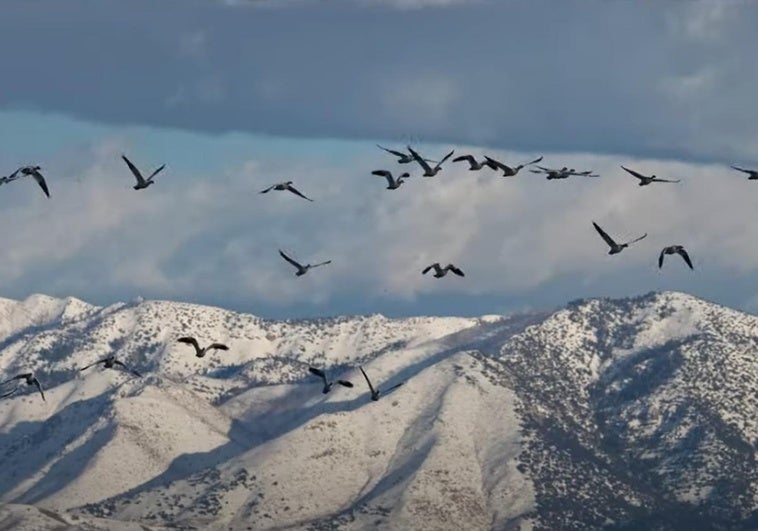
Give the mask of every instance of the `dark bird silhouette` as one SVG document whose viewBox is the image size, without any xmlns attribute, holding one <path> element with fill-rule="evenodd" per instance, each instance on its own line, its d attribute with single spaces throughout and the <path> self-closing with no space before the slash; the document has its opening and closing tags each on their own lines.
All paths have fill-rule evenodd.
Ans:
<svg viewBox="0 0 758 531">
<path fill-rule="evenodd" d="M 352 388 L 353 384 L 349 381 L 344 380 L 328 381 L 325 372 L 317 368 L 309 367 L 309 372 L 317 376 L 322 379 L 324 385 L 322 391 L 323 395 L 329 393 L 335 383 L 337 383 L 345 387 Z"/>
<path fill-rule="evenodd" d="M 758 171 L 756 170 L 744 169 L 739 167 L 733 166 L 730 167 L 738 171 L 748 174 L 748 180 L 758 180 Z"/>
<path fill-rule="evenodd" d="M 84 367 L 78 370 L 83 371 L 95 365 L 99 364 L 103 364 L 104 368 L 109 369 L 114 369 L 114 365 L 117 365 L 130 372 L 138 377 L 143 376 L 135 370 L 131 369 L 126 365 L 120 361 L 116 359 L 114 355 L 109 355 L 109 356 Z"/>
<path fill-rule="evenodd" d="M 610 249 L 608 254 L 611 255 L 619 253 L 630 245 L 641 240 L 647 236 L 647 233 L 640 237 L 632 241 L 620 244 L 616 243 L 602 228 L 593 221 L 593 225 L 605 242 L 609 245 Z"/>
<path fill-rule="evenodd" d="M 135 190 L 139 190 L 147 188 L 154 183 L 154 177 L 166 167 L 165 163 L 153 171 L 147 179 L 144 178 L 140 171 L 126 156 L 122 154 L 122 158 L 127 165 L 138 183 L 132 188 Z"/>
<path fill-rule="evenodd" d="M 23 379 L 27 385 L 32 385 L 36 386 L 43 400 L 45 400 L 43 389 L 38 379 L 31 373 L 24 373 L 16 376 L 1 383 L 0 382 L 0 386 L 11 382 L 15 380 L 19 380 Z M 10 392 L 2 395 L 0 398 L 4 398 L 12 395 L 16 393 L 18 389 L 18 385 Z"/>
<path fill-rule="evenodd" d="M 572 168 L 563 167 L 560 169 L 554 169 L 538 166 L 539 170 L 529 170 L 533 173 L 543 173 L 547 175 L 547 180 L 560 179 L 566 179 L 571 176 L 599 177 L 599 175 L 593 174 L 591 170 L 579 172 Z"/>
<path fill-rule="evenodd" d="M 371 383 L 368 377 L 363 368 L 359 366 L 360 369 L 367 383 L 370 390 L 371 396 L 371 401 L 378 401 L 382 393 L 386 394 L 390 391 L 396 388 L 401 386 L 404 382 L 399 383 L 383 391 L 374 388 Z"/>
<path fill-rule="evenodd" d="M 208 352 L 212 350 L 222 350 L 226 351 L 229 350 L 229 347 L 221 343 L 213 343 L 203 348 L 200 347 L 197 341 L 194 337 L 181 337 L 176 341 L 183 343 L 191 345 L 194 347 L 196 353 L 196 357 L 203 358 L 206 354 Z"/>
<path fill-rule="evenodd" d="M 314 200 L 309 198 L 304 195 L 293 186 L 292 185 L 293 181 L 288 181 L 281 183 L 275 184 L 266 189 L 264 189 L 258 193 L 264 194 L 270 192 L 271 190 L 280 191 L 288 191 L 296 195 L 309 201 L 313 202 Z"/>
<path fill-rule="evenodd" d="M 457 162 L 464 161 L 468 162 L 470 171 L 476 171 L 480 170 L 485 167 L 490 167 L 489 162 L 489 158 L 485 156 L 485 160 L 480 162 L 476 160 L 474 156 L 470 155 L 464 155 L 451 159 L 453 163 Z"/>
<path fill-rule="evenodd" d="M 682 245 L 673 245 L 663 248 L 660 254 L 658 260 L 659 270 L 662 266 L 664 261 L 664 255 L 679 254 L 683 259 L 690 269 L 694 269 L 693 265 L 687 252 Z"/>
<path fill-rule="evenodd" d="M 396 178 L 394 178 L 391 172 L 387 170 L 376 170 L 371 173 L 374 175 L 384 177 L 388 183 L 387 189 L 392 190 L 398 189 L 404 181 L 406 179 L 410 177 L 410 173 L 405 172 Z"/>
<path fill-rule="evenodd" d="M 43 176 L 40 172 L 41 168 L 40 166 L 25 166 L 18 169 L 8 177 L 4 177 L 0 180 L 0 184 L 11 182 L 25 176 L 31 176 L 37 183 L 47 197 L 50 198 L 49 189 Z"/>
<path fill-rule="evenodd" d="M 441 278 L 445 276 L 449 270 L 450 271 L 459 276 L 464 277 L 465 275 L 461 269 L 452 264 L 449 264 L 443 268 L 441 267 L 439 263 L 433 263 L 425 268 L 422 272 L 424 275 L 432 269 L 434 269 L 434 278 Z"/>
<path fill-rule="evenodd" d="M 326 265 L 331 263 L 331 260 L 330 260 L 315 264 L 309 264 L 303 265 L 294 260 L 285 254 L 283 251 L 279 250 L 279 255 L 292 265 L 297 268 L 296 276 L 301 276 L 305 274 L 310 269 L 321 266 Z"/>
<path fill-rule="evenodd" d="M 621 168 L 638 179 L 639 179 L 639 186 L 645 186 L 655 182 L 674 183 L 680 182 L 680 180 L 669 180 L 658 178 L 656 175 L 646 176 L 628 168 L 621 166 Z"/>
<path fill-rule="evenodd" d="M 536 159 L 525 164 L 521 164 L 517 166 L 513 167 L 508 166 L 499 161 L 487 156 L 485 156 L 486 161 L 485 164 L 494 170 L 503 170 L 503 177 L 511 177 L 517 175 L 520 170 L 525 167 L 539 162 L 544 158 L 541 156 Z"/>
<path fill-rule="evenodd" d="M 394 150 L 389 149 L 381 146 L 382 145 L 377 144 L 377 147 L 389 153 L 390 153 L 398 158 L 397 162 L 400 164 L 407 164 L 415 161 L 413 155 Z M 429 162 L 433 163 L 437 162 L 427 159 L 423 159 Z"/>
<path fill-rule="evenodd" d="M 441 167 L 444 162 L 454 154 L 454 149 L 450 152 L 438 162 L 434 168 L 433 168 L 416 152 L 409 146 L 406 147 L 414 158 L 424 170 L 423 177 L 431 177 L 436 176 L 439 171 L 441 171 Z"/>
</svg>

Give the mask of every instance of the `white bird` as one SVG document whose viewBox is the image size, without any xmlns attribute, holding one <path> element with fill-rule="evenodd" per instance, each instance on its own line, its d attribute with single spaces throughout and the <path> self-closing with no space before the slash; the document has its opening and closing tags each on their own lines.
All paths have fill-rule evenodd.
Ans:
<svg viewBox="0 0 758 531">
<path fill-rule="evenodd" d="M 126 156 L 122 154 L 122 158 L 127 165 L 138 183 L 134 186 L 134 190 L 139 190 L 147 188 L 154 183 L 154 177 L 166 167 L 165 163 L 153 171 L 147 179 L 144 178 L 140 171 Z"/>
<path fill-rule="evenodd" d="M 405 172 L 396 178 L 394 178 L 392 173 L 387 170 L 375 170 L 371 174 L 383 177 L 387 180 L 388 184 L 387 189 L 392 190 L 398 189 L 405 180 L 410 177 L 410 173 Z"/>
<path fill-rule="evenodd" d="M 432 177 L 436 176 L 441 169 L 442 164 L 449 158 L 454 154 L 454 149 L 450 152 L 438 162 L 434 168 L 433 168 L 416 152 L 409 146 L 406 147 L 414 158 L 424 170 L 423 177 Z"/>
</svg>

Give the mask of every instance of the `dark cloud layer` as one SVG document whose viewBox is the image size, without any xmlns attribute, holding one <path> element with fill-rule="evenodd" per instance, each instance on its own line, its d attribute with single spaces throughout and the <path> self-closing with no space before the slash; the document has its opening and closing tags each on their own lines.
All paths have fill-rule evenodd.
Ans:
<svg viewBox="0 0 758 531">
<path fill-rule="evenodd" d="M 148 124 L 211 132 L 236 130 L 302 137 L 391 138 L 414 135 L 429 141 L 476 144 L 528 151 L 582 151 L 707 160 L 758 161 L 758 108 L 752 104 L 758 73 L 753 67 L 758 4 L 746 2 L 509 1 L 460 3 L 438 8 L 402 10 L 376 2 L 298 2 L 278 10 L 200 0 L 164 1 L 4 0 L 0 20 L 0 67 L 7 81 L 0 92 L 0 107 L 58 111 L 100 122 Z"/>
</svg>

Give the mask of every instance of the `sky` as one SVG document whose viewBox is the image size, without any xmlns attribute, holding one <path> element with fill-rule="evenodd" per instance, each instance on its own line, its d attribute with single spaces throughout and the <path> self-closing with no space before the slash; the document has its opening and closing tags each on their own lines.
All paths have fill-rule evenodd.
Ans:
<svg viewBox="0 0 758 531">
<path fill-rule="evenodd" d="M 758 4 L 749 1 L 633 2 L 617 0 L 100 0 L 4 0 L 0 20 L 0 68 L 6 80 L 0 92 L 0 176 L 27 164 L 40 164 L 53 196 L 48 200 L 29 178 L 0 186 L 1 297 L 24 298 L 34 293 L 77 297 L 100 306 L 139 297 L 210 304 L 273 318 L 382 313 L 386 315 L 482 315 L 555 308 L 577 298 L 632 296 L 656 290 L 678 290 L 750 312 L 758 311 L 758 226 L 751 219 L 758 203 L 758 184 L 729 166 L 758 167 L 758 107 L 755 102 Z M 402 165 L 375 144 L 398 149 L 411 142 L 426 157 L 437 160 L 446 153 L 488 155 L 512 165 L 541 156 L 545 166 L 595 170 L 601 177 L 550 181 L 525 169 L 512 179 L 449 160 L 436 178 L 423 178 L 417 164 Z M 648 237 L 613 257 L 592 226 L 593 220 L 621 241 L 648 233 Z M 145 172 L 166 164 L 152 187 L 137 192 L 122 153 Z M 687 247 L 696 267 L 691 272 L 676 255 L 657 268 L 659 250 L 675 243 Z M 433 262 L 457 264 L 467 276 L 436 279 L 420 271 Z M 277 254 L 281 248 L 303 262 L 333 261 L 300 277 Z M 620 166 L 682 182 L 641 187 Z M 413 174 L 399 190 L 388 190 L 376 168 Z M 284 192 L 258 193 L 272 184 L 290 179 L 313 203 Z"/>
</svg>

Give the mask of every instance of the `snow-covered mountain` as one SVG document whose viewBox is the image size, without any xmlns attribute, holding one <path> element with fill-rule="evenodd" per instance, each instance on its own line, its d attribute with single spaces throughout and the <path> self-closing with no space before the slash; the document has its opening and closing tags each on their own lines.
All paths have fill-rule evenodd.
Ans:
<svg viewBox="0 0 758 531">
<path fill-rule="evenodd" d="M 23 382 L 15 396 L 0 401 L 0 528 L 59 529 L 574 529 L 758 529 L 758 469 L 754 460 L 758 437 L 758 364 L 753 337 L 758 318 L 679 293 L 665 292 L 632 299 L 575 301 L 559 312 L 508 316 L 390 319 L 380 315 L 297 321 L 272 321 L 215 308 L 173 302 L 141 301 L 98 308 L 73 298 L 60 300 L 37 294 L 23 301 L 0 300 L 0 369 L 6 378 L 31 369 L 45 386 L 46 401 Z M 330 376 L 351 380 L 356 386 L 321 394 L 321 383 L 307 372 L 309 364 L 325 368 Z M 231 347 L 196 359 L 193 349 L 175 340 L 192 334 L 203 344 L 218 340 Z M 112 353 L 145 377 L 95 366 L 83 372 L 78 369 Z M 357 365 L 361 364 L 379 389 L 406 382 L 374 403 Z"/>
</svg>

